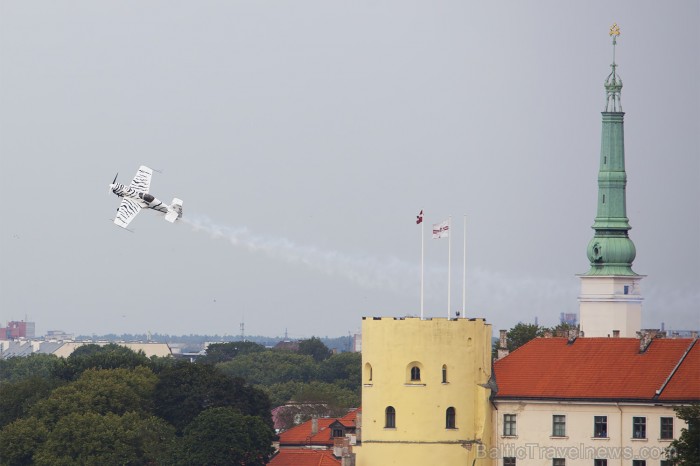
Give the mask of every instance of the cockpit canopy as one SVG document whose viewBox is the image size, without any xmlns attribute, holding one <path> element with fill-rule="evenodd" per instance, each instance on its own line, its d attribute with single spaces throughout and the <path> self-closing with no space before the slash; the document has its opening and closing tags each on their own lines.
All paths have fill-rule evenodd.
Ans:
<svg viewBox="0 0 700 466">
<path fill-rule="evenodd" d="M 144 201 L 149 203 L 153 201 L 155 199 L 154 196 L 148 193 L 139 193 L 139 197 L 144 200 Z"/>
</svg>

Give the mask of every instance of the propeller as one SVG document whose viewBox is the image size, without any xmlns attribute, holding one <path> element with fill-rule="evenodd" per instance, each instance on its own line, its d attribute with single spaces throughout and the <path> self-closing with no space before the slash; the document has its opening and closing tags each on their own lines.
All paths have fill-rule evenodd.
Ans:
<svg viewBox="0 0 700 466">
<path fill-rule="evenodd" d="M 116 183 L 116 182 L 118 175 L 118 171 L 113 181 L 110 185 L 107 191 L 111 193 L 113 188 Z"/>
</svg>

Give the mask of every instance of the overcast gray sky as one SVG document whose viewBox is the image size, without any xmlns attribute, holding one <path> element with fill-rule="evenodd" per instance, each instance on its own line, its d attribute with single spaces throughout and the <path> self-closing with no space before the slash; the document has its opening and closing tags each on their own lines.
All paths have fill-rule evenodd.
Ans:
<svg viewBox="0 0 700 466">
<path fill-rule="evenodd" d="M 498 330 L 522 321 L 554 326 L 561 312 L 578 312 L 579 274 L 587 271 L 586 246 L 593 235 L 604 89 L 612 54 L 608 28 L 616 21 L 622 30 L 617 50 L 625 123 L 628 213 L 637 254 L 633 269 L 643 276 L 643 327 L 700 328 L 700 5 L 699 1 L 344 1 L 0 1 L 0 322 L 27 318 L 35 322 L 39 334 L 55 328 L 78 334 L 104 333 L 239 334 L 241 321 L 249 335 L 338 336 L 358 331 L 362 316 L 419 315 L 421 231 L 414 218 L 425 210 L 425 315 L 447 315 L 447 240 L 429 240 L 429 226 L 453 215 L 451 308 L 461 308 L 463 214 L 467 216 L 467 315 L 485 317 Z M 133 235 L 109 222 L 120 200 L 106 189 L 118 170 L 120 182 L 129 183 L 141 163 L 164 172 L 154 174 L 150 191 L 162 200 L 184 199 L 184 221 L 172 226 L 154 212 L 143 211 L 132 223 Z"/>
</svg>

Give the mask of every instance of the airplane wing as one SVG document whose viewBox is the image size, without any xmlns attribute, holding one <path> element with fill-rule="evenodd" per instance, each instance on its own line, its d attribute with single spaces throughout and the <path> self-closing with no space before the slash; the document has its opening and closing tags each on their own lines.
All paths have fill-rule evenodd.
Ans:
<svg viewBox="0 0 700 466">
<path fill-rule="evenodd" d="M 114 222 L 117 225 L 123 228 L 127 228 L 132 219 L 138 214 L 141 209 L 141 207 L 135 200 L 125 197 L 122 201 L 118 209 Z"/>
<path fill-rule="evenodd" d="M 130 187 L 139 193 L 148 193 L 150 188 L 150 184 L 152 175 L 152 169 L 145 166 L 140 166 L 135 176 L 130 185 Z"/>
</svg>

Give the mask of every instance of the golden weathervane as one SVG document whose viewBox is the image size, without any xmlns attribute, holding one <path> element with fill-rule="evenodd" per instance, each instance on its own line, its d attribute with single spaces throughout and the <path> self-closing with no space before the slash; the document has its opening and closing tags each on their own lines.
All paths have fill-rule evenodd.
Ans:
<svg viewBox="0 0 700 466">
<path fill-rule="evenodd" d="M 612 36 L 619 36 L 620 34 L 620 29 L 616 22 L 610 28 L 609 35 Z"/>
</svg>

